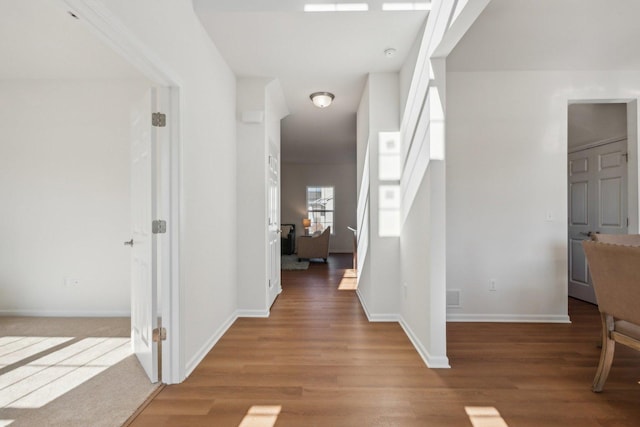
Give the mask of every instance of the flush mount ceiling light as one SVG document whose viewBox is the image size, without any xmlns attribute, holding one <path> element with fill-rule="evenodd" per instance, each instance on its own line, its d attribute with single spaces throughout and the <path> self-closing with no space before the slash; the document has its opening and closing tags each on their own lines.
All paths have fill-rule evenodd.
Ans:
<svg viewBox="0 0 640 427">
<path fill-rule="evenodd" d="M 332 93 L 326 92 L 315 92 L 310 95 L 310 99 L 311 99 L 314 105 L 320 108 L 325 108 L 329 106 L 332 102 L 335 97 Z"/>
</svg>

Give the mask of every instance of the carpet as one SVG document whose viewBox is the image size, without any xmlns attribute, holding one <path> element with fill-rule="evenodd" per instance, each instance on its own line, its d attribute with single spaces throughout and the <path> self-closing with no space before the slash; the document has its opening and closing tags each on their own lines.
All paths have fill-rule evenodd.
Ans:
<svg viewBox="0 0 640 427">
<path fill-rule="evenodd" d="M 309 261 L 298 261 L 297 255 L 282 255 L 281 260 L 281 270 L 307 270 L 309 266 Z"/>
<path fill-rule="evenodd" d="M 0 407 L 0 425 L 12 419 L 11 427 L 29 426 L 102 427 L 121 427 L 145 400 L 158 388 L 159 384 L 151 384 L 134 355 L 130 355 L 46 404 L 40 407 Z M 36 364 L 50 355 L 88 337 L 126 337 L 130 328 L 129 318 L 34 318 L 0 317 L 0 337 L 23 336 L 46 336 L 73 337 L 70 341 L 43 351 L 4 367 L 0 366 L 0 380 L 8 381 L 20 372 L 20 368 L 31 362 Z M 91 361 L 85 369 L 91 369 Z"/>
</svg>

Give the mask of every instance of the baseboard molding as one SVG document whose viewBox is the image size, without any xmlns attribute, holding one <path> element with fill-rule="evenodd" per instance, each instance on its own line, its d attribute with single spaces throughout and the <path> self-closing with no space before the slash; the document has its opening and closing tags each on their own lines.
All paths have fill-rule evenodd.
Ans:
<svg viewBox="0 0 640 427">
<path fill-rule="evenodd" d="M 229 328 L 230 328 L 237 318 L 237 312 L 234 312 L 214 333 L 193 357 L 189 361 L 186 366 L 184 380 L 189 377 L 194 370 L 199 365 L 209 352 Z"/>
<path fill-rule="evenodd" d="M 400 318 L 399 314 L 391 313 L 372 313 L 368 308 L 361 294 L 359 289 L 357 289 L 356 292 L 357 295 L 369 322 L 399 322 Z"/>
<path fill-rule="evenodd" d="M 32 317 L 130 317 L 131 314 L 130 310 L 123 310 L 121 311 L 117 310 L 95 311 L 70 311 L 38 310 L 4 310 L 0 309 L 0 316 Z"/>
<path fill-rule="evenodd" d="M 451 313 L 447 315 L 447 322 L 496 322 L 519 323 L 571 323 L 570 319 L 568 315 L 532 315 L 510 314 L 457 314 Z"/>
<path fill-rule="evenodd" d="M 448 357 L 444 356 L 433 356 L 426 350 L 417 336 L 402 317 L 400 319 L 400 325 L 418 353 L 420 355 L 427 367 L 437 369 L 445 369 L 450 368 Z"/>
<path fill-rule="evenodd" d="M 371 313 L 368 308 L 359 290 L 355 290 L 367 318 L 371 322 L 398 322 L 421 358 L 422 358 L 427 367 L 432 368 L 450 368 L 449 361 L 446 356 L 431 356 L 409 326 L 404 320 L 401 315 L 393 313 Z"/>
<path fill-rule="evenodd" d="M 256 318 L 268 318 L 270 314 L 270 310 L 236 310 L 236 315 L 239 319 L 241 317 Z"/>
</svg>

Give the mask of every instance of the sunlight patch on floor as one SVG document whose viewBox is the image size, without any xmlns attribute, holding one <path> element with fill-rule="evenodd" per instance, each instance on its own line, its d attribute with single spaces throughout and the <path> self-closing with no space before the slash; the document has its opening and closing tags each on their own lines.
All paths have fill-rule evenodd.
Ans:
<svg viewBox="0 0 640 427">
<path fill-rule="evenodd" d="M 71 337 L 2 337 L 0 340 L 0 368 L 3 368 L 56 346 L 72 339 Z"/>
<path fill-rule="evenodd" d="M 0 419 L 0 427 L 4 427 L 8 426 L 14 422 L 16 420 L 4 420 Z"/>
<path fill-rule="evenodd" d="M 130 338 L 87 338 L 49 354 L 8 372 L 0 376 L 0 408 L 38 408 L 45 405 L 124 359 L 132 354 Z"/>
<path fill-rule="evenodd" d="M 495 407 L 465 407 L 465 410 L 473 426 L 474 427 L 508 427 L 507 423 L 503 419 L 498 411 Z"/>
<path fill-rule="evenodd" d="M 338 290 L 357 290 L 357 274 L 356 270 L 352 269 L 346 269 L 339 283 Z"/>
<path fill-rule="evenodd" d="M 273 427 L 281 411 L 282 407 L 277 405 L 269 406 L 263 406 L 255 405 L 250 408 L 238 427 Z"/>
</svg>

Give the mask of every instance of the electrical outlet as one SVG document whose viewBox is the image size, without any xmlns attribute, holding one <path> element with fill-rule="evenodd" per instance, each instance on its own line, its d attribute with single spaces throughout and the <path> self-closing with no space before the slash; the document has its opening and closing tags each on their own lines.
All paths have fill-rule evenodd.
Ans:
<svg viewBox="0 0 640 427">
<path fill-rule="evenodd" d="M 494 279 L 490 279 L 489 284 L 489 290 L 491 291 L 495 291 L 497 290 L 496 285 L 496 280 Z"/>
</svg>

